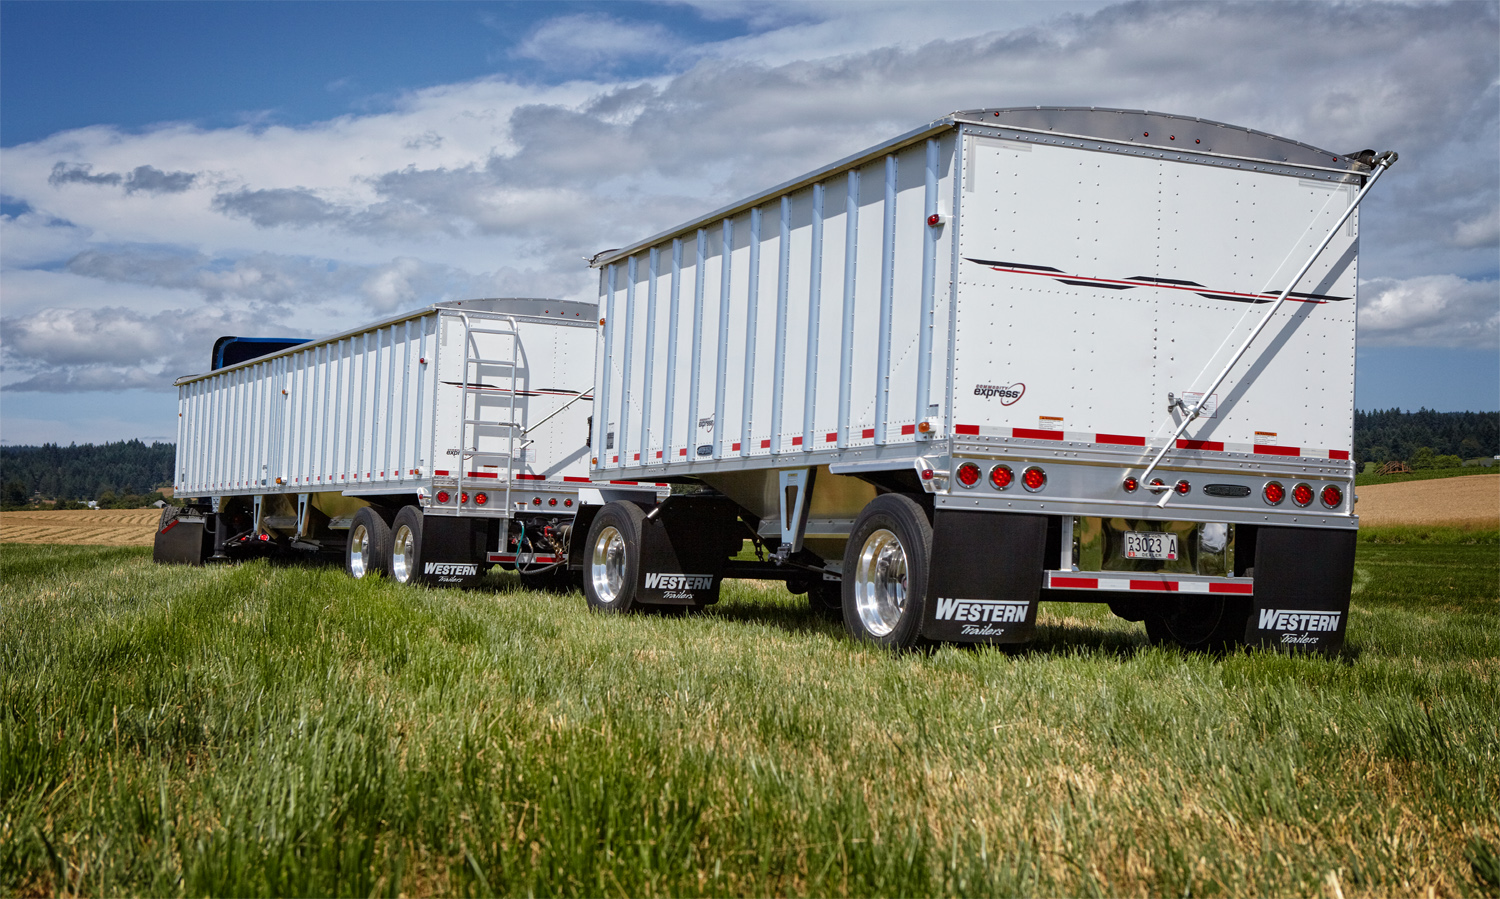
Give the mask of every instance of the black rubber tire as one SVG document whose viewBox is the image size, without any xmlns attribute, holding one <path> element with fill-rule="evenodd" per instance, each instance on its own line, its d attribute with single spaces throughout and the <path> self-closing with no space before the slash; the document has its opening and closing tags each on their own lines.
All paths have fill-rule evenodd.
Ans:
<svg viewBox="0 0 1500 899">
<path fill-rule="evenodd" d="M 352 520 L 345 550 L 345 570 L 352 577 L 359 579 L 376 575 L 389 576 L 389 566 L 391 547 L 391 529 L 386 517 L 374 507 L 367 506 L 358 509 Z"/>
<path fill-rule="evenodd" d="M 1215 595 L 1186 598 L 1170 596 L 1143 618 L 1147 634 L 1153 644 L 1174 644 L 1188 651 L 1201 652 L 1218 652 L 1231 650 L 1243 644 L 1247 622 L 1252 611 L 1252 602 L 1248 597 Z"/>
<path fill-rule="evenodd" d="M 931 524 L 921 506 L 909 496 L 891 493 L 878 496 L 865 507 L 855 521 L 844 555 L 841 589 L 843 619 L 846 631 L 854 639 L 894 649 L 909 649 L 923 644 L 920 631 L 927 598 L 932 542 Z M 860 583 L 861 558 L 872 539 L 889 540 L 884 534 L 893 536 L 904 559 L 904 571 L 900 577 L 904 590 L 904 601 L 898 605 L 896 620 L 877 624 L 861 612 Z"/>
<path fill-rule="evenodd" d="M 424 583 L 426 579 L 423 575 L 423 514 L 418 506 L 405 506 L 397 513 L 391 526 L 390 553 L 388 557 L 388 568 L 391 578 L 399 583 L 408 584 Z M 402 546 L 409 541 L 409 547 Z"/>
<path fill-rule="evenodd" d="M 642 538 L 645 514 L 638 505 L 627 502 L 612 502 L 602 508 L 592 522 L 583 550 L 583 567 L 584 593 L 590 610 L 618 614 L 630 611 L 635 604 L 640 569 Z"/>
</svg>

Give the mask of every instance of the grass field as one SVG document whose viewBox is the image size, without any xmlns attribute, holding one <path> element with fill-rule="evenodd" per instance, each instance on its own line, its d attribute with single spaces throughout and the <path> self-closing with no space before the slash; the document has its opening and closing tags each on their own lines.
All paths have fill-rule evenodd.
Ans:
<svg viewBox="0 0 1500 899">
<path fill-rule="evenodd" d="M 349 581 L 340 571 L 249 564 L 231 568 L 161 569 L 139 548 L 4 545 L 0 561 L 0 892 L 11 894 L 291 895 L 438 894 L 637 895 L 1194 895 L 1447 896 L 1500 895 L 1500 534 L 1428 529 L 1363 534 L 1347 651 L 1333 659 L 1257 654 L 1214 658 L 1149 647 L 1140 628 L 1089 605 L 1045 605 L 1038 643 L 1021 653 L 951 648 L 897 657 L 852 644 L 778 585 L 736 584 L 708 614 L 688 618 L 591 616 L 580 597 L 525 593 L 506 576 L 475 592 L 437 591 Z"/>
</svg>

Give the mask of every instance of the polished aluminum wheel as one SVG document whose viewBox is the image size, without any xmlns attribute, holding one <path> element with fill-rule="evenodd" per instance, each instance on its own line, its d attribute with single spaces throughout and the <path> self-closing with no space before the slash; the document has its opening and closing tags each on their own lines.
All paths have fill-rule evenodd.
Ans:
<svg viewBox="0 0 1500 899">
<path fill-rule="evenodd" d="M 625 585 L 625 573 L 627 558 L 626 542 L 621 532 L 611 525 L 600 529 L 594 544 L 590 566 L 590 575 L 595 595 L 601 604 L 612 604 L 620 598 Z"/>
<path fill-rule="evenodd" d="M 362 523 L 357 525 L 350 531 L 349 542 L 348 571 L 351 576 L 357 579 L 365 577 L 369 570 L 371 536 L 366 526 Z"/>
<path fill-rule="evenodd" d="M 871 533 L 861 549 L 854 575 L 854 591 L 856 610 L 861 623 L 868 633 L 877 637 L 889 635 L 900 621 L 907 604 L 907 560 L 905 551 L 898 537 L 892 531 L 881 528 Z"/>
<path fill-rule="evenodd" d="M 391 563 L 391 575 L 398 583 L 409 583 L 415 574 L 418 563 L 416 557 L 415 538 L 411 527 L 402 523 L 397 529 L 394 536 Z"/>
</svg>

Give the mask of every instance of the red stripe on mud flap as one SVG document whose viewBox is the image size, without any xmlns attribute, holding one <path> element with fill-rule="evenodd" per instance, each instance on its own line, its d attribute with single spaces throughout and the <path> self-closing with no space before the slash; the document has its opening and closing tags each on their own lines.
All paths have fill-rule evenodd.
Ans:
<svg viewBox="0 0 1500 899">
<path fill-rule="evenodd" d="M 1287 447 L 1271 445 L 1256 444 L 1253 450 L 1254 454 L 1284 456 L 1301 456 L 1301 449 L 1297 447 Z"/>
<path fill-rule="evenodd" d="M 915 425 L 903 425 L 901 429 L 901 433 L 903 436 L 913 434 L 915 433 Z"/>
<path fill-rule="evenodd" d="M 165 527 L 160 530 L 159 533 L 165 533 L 169 531 L 173 528 L 179 523 L 178 519 L 174 519 L 165 526 Z"/>
<path fill-rule="evenodd" d="M 581 483 L 590 483 L 590 479 L 584 477 L 564 476 L 563 479 L 564 482 Z"/>
<path fill-rule="evenodd" d="M 541 475 L 520 473 L 515 476 L 520 480 L 545 480 L 545 476 Z"/>
<path fill-rule="evenodd" d="M 1329 458 L 1333 460 L 1348 460 L 1350 457 L 1350 451 L 1333 450 L 1329 450 Z"/>
<path fill-rule="evenodd" d="M 1209 451 L 1222 452 L 1224 448 L 1224 443 L 1215 441 L 1206 441 L 1183 439 L 1177 439 L 1176 444 L 1178 449 L 1200 450 Z"/>
<path fill-rule="evenodd" d="M 1179 586 L 1177 582 L 1169 581 L 1141 580 L 1130 580 L 1130 590 L 1157 591 L 1165 591 L 1174 592 L 1178 590 Z"/>
<path fill-rule="evenodd" d="M 954 434 L 979 436 L 979 427 L 975 425 L 955 425 Z"/>
<path fill-rule="evenodd" d="M 1094 589 L 1098 589 L 1098 579 L 1094 578 L 1062 577 L 1051 577 L 1049 586 L 1059 588 Z"/>
<path fill-rule="evenodd" d="M 1137 446 L 1145 446 L 1145 439 L 1141 437 L 1111 434 L 1095 434 L 1095 443 L 1107 444 Z"/>
<path fill-rule="evenodd" d="M 1223 583 L 1209 583 L 1209 593 L 1249 594 L 1253 594 L 1253 585 L 1249 584 Z"/>
<path fill-rule="evenodd" d="M 1013 437 L 1024 439 L 1061 440 L 1065 437 L 1063 431 L 1056 431 L 1035 429 L 1013 428 Z"/>
</svg>

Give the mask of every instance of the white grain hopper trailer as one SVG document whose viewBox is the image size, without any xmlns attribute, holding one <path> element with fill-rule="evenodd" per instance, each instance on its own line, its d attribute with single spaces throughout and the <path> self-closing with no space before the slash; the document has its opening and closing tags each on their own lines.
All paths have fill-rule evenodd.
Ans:
<svg viewBox="0 0 1500 899">
<path fill-rule="evenodd" d="M 1031 638 L 1039 601 L 1102 601 L 1158 638 L 1200 648 L 1245 642 L 1330 651 L 1343 645 L 1355 546 L 1352 446 L 1359 202 L 1396 154 L 1336 153 L 1242 127 L 1149 112 L 1069 108 L 962 111 L 669 231 L 593 258 L 601 279 L 591 478 L 698 483 L 710 489 L 650 506 L 614 502 L 579 524 L 587 600 L 597 609 L 714 602 L 722 578 L 772 570 L 841 615 L 851 636 L 897 647 L 927 641 L 1018 643 Z M 748 565 L 728 558 L 751 533 L 767 561 Z"/>
<path fill-rule="evenodd" d="M 493 564 L 517 568 L 532 586 L 565 586 L 571 578 L 564 563 L 572 521 L 582 503 L 632 498 L 649 503 L 667 491 L 648 484 L 591 485 L 587 468 L 592 396 L 590 382 L 597 323 L 593 305 L 546 299 L 487 299 L 437 304 L 320 340 L 265 342 L 273 350 L 263 355 L 220 341 L 213 364 L 222 365 L 225 349 L 240 349 L 243 361 L 177 380 L 179 413 L 175 494 L 192 499 L 183 511 L 166 510 L 156 540 L 157 561 L 190 563 L 296 551 L 341 556 L 355 578 L 380 573 L 403 582 L 469 585 Z"/>
</svg>

